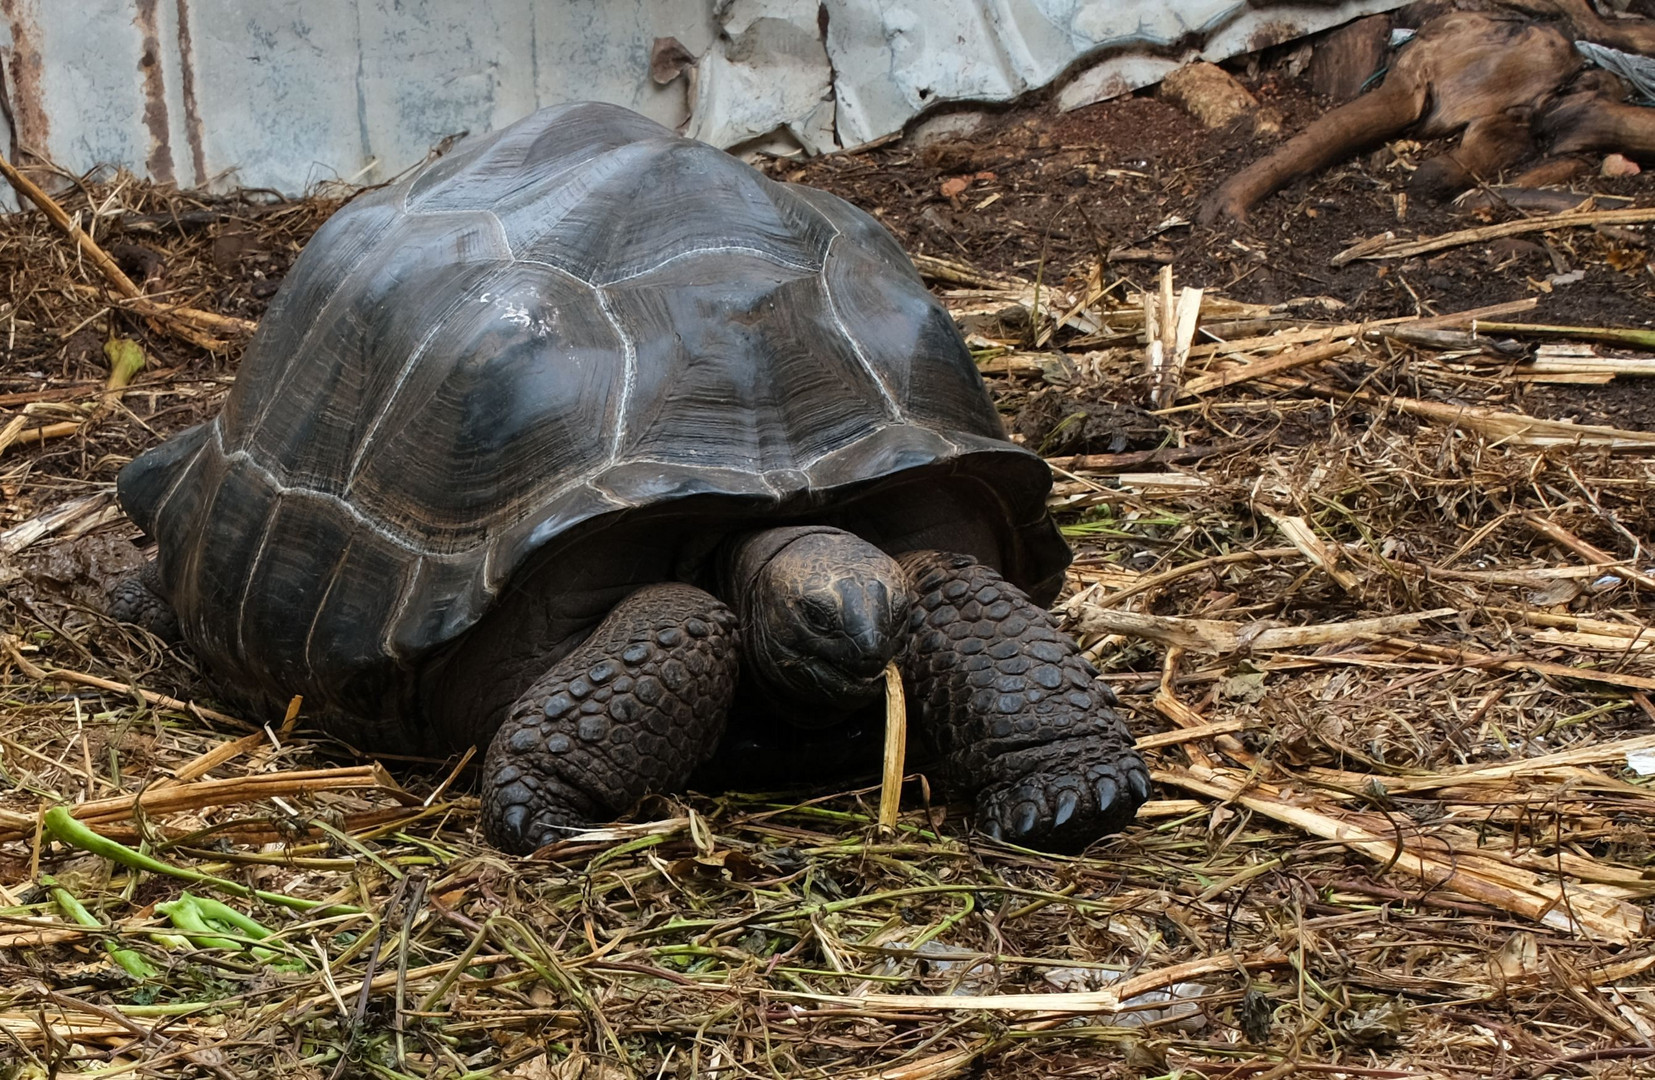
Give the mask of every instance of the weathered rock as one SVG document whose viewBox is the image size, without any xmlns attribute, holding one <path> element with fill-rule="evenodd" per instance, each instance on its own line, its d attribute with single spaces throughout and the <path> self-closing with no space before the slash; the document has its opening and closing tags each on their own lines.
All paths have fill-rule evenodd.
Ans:
<svg viewBox="0 0 1655 1080">
<path fill-rule="evenodd" d="M 1642 170 L 1638 164 L 1622 154 L 1614 153 L 1605 156 L 1600 169 L 1602 175 L 1606 177 L 1622 177 L 1638 175 Z"/>
</svg>

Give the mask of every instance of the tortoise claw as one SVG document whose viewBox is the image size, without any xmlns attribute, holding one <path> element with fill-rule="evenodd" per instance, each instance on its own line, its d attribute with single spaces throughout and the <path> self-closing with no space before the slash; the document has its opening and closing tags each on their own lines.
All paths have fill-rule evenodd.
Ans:
<svg viewBox="0 0 1655 1080">
<path fill-rule="evenodd" d="M 1079 805 L 1079 795 L 1072 790 L 1065 789 L 1058 797 L 1053 818 L 1053 828 L 1060 828 L 1072 819 Z"/>
<path fill-rule="evenodd" d="M 1095 790 L 1098 810 L 1106 814 L 1116 804 L 1119 793 L 1119 786 L 1113 777 L 1107 775 L 1098 779 L 1095 784 Z"/>
<path fill-rule="evenodd" d="M 990 837 L 1051 851 L 1078 851 L 1103 835 L 1119 831 L 1131 823 L 1138 807 L 1147 799 L 1149 789 L 1147 773 L 1134 753 L 1131 761 L 1116 760 L 1094 764 L 1077 773 L 1071 765 L 1028 774 L 1015 784 L 983 792 L 978 796 L 978 817 L 980 830 Z"/>
<path fill-rule="evenodd" d="M 1127 773 L 1128 786 L 1137 805 L 1141 805 L 1149 799 L 1152 790 L 1150 776 L 1140 761 L 1138 768 L 1128 768 Z"/>
<path fill-rule="evenodd" d="M 1041 816 L 1041 808 L 1032 801 L 1025 801 L 1018 804 L 1012 826 L 1012 832 L 1014 837 L 1020 840 L 1034 832 Z"/>
</svg>

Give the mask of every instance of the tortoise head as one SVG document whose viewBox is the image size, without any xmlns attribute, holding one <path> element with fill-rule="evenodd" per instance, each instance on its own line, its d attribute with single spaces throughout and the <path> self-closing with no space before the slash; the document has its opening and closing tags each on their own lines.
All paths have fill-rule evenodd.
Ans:
<svg viewBox="0 0 1655 1080">
<path fill-rule="evenodd" d="M 746 669 L 786 718 L 805 727 L 831 724 L 877 699 L 883 690 L 883 672 L 905 642 L 911 599 L 905 573 L 893 558 L 851 533 L 823 527 L 778 528 L 742 538 L 732 543 L 725 564 L 726 593 L 741 616 Z"/>
</svg>

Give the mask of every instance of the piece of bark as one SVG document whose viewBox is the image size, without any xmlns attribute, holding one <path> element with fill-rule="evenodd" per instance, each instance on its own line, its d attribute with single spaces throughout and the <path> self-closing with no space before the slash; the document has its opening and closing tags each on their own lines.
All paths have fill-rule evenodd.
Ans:
<svg viewBox="0 0 1655 1080">
<path fill-rule="evenodd" d="M 666 86 L 696 64 L 697 58 L 676 37 L 659 37 L 654 40 L 651 52 L 650 69 L 652 81 L 657 85 Z"/>
<path fill-rule="evenodd" d="M 1334 30 L 1315 43 L 1309 70 L 1312 91 L 1341 104 L 1356 97 L 1368 82 L 1384 65 L 1389 49 L 1391 25 L 1389 16 L 1381 14 L 1359 19 Z"/>
</svg>

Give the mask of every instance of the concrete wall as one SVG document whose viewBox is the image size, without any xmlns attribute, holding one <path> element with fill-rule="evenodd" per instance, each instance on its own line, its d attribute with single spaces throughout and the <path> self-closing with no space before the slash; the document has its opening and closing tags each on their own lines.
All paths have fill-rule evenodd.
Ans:
<svg viewBox="0 0 1655 1080">
<path fill-rule="evenodd" d="M 722 147 L 770 139 L 816 152 L 862 143 L 899 130 L 917 115 L 948 101 L 1003 101 L 1060 82 L 1059 102 L 1070 107 L 1131 91 L 1196 56 L 1217 60 L 1398 5 L 1400 0 L 1288 3 L 1271 0 L 325 0 L 0 0 L 0 66 L 5 78 L 0 147 L 44 156 L 76 173 L 109 163 L 182 186 L 268 187 L 292 194 L 325 179 L 380 181 L 416 163 L 447 138 L 497 127 L 543 105 L 588 97 L 624 104 Z"/>
</svg>

